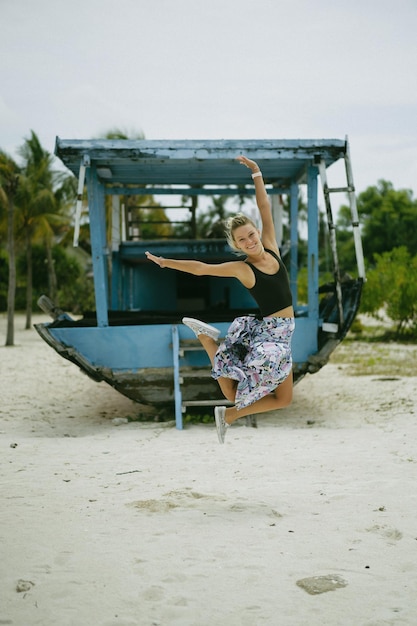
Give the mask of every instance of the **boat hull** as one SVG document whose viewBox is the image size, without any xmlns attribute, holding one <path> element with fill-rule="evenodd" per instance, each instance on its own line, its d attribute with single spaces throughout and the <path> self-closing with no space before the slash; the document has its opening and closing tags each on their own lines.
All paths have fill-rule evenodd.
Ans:
<svg viewBox="0 0 417 626">
<path fill-rule="evenodd" d="M 79 321 L 72 320 L 67 316 L 61 316 L 52 322 L 35 325 L 37 332 L 60 356 L 74 363 L 94 381 L 104 381 L 121 393 L 136 402 L 158 406 L 175 403 L 173 332 L 178 333 L 180 345 L 185 349 L 181 358 L 182 394 L 184 402 L 222 398 L 218 385 L 211 376 L 211 369 L 207 356 L 189 328 L 180 323 L 177 317 L 154 316 L 148 313 L 124 319 L 123 325 L 118 315 L 114 317 L 110 326 L 100 327 L 95 324 L 95 318 L 87 317 Z M 294 383 L 298 382 L 308 373 L 315 373 L 327 363 L 332 352 L 343 339 L 351 326 L 359 306 L 362 287 L 362 280 L 352 280 L 343 285 L 344 322 L 342 326 L 337 324 L 337 302 L 331 285 L 321 298 L 320 317 L 316 320 L 299 315 L 296 320 L 292 346 L 294 369 Z M 217 326 L 224 336 L 232 319 L 213 315 L 209 321 Z"/>
</svg>

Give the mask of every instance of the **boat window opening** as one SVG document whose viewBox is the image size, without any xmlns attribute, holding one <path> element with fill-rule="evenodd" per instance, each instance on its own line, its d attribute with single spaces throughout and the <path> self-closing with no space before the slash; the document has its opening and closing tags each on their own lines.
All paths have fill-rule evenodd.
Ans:
<svg viewBox="0 0 417 626">
<path fill-rule="evenodd" d="M 187 204 L 175 205 L 164 205 L 158 203 L 152 204 L 129 205 L 126 215 L 126 232 L 128 241 L 139 241 L 145 239 L 154 239 L 156 235 L 158 239 L 195 238 L 195 208 L 192 203 L 189 207 Z"/>
<path fill-rule="evenodd" d="M 178 310 L 186 312 L 190 310 L 197 311 L 203 311 L 210 308 L 210 277 L 206 276 L 195 276 L 188 274 L 183 274 L 179 273 L 177 276 L 177 306 Z"/>
</svg>

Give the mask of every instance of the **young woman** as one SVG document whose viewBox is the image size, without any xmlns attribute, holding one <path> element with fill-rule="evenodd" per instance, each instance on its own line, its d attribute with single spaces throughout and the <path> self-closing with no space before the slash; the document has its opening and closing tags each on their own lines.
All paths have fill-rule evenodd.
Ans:
<svg viewBox="0 0 417 626">
<path fill-rule="evenodd" d="M 227 221 L 227 239 L 232 248 L 246 255 L 246 259 L 216 264 L 208 264 L 200 261 L 167 259 L 146 252 L 147 258 L 163 268 L 168 268 L 193 274 L 236 278 L 249 290 L 260 308 L 260 317 L 242 316 L 233 321 L 223 342 L 218 346 L 217 341 L 220 331 L 214 327 L 196 319 L 184 317 L 182 321 L 193 330 L 209 356 L 212 366 L 212 375 L 218 382 L 225 397 L 235 405 L 231 407 L 219 406 L 215 408 L 215 419 L 219 441 L 223 444 L 228 426 L 238 419 L 245 416 L 279 409 L 291 404 L 293 387 L 292 368 L 291 340 L 294 329 L 294 313 L 287 271 L 280 257 L 269 200 L 260 170 L 256 162 L 240 155 L 236 160 L 251 170 L 262 224 L 261 233 L 247 216 L 239 214 Z"/>
</svg>

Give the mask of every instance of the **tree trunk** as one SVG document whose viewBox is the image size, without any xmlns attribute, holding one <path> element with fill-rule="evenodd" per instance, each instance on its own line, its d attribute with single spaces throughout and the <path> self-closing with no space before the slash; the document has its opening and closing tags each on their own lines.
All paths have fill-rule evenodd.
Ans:
<svg viewBox="0 0 417 626">
<path fill-rule="evenodd" d="M 9 263 L 8 284 L 7 309 L 7 323 L 6 346 L 14 346 L 14 321 L 15 303 L 16 281 L 16 264 L 15 253 L 14 230 L 14 201 L 12 197 L 8 197 L 8 204 L 7 236 L 8 258 Z"/>
<path fill-rule="evenodd" d="M 45 243 L 46 243 L 47 258 L 48 278 L 49 296 L 51 300 L 55 303 L 57 292 L 57 279 L 55 269 L 55 264 L 52 253 L 52 248 L 51 243 L 48 238 Z"/>
<path fill-rule="evenodd" d="M 32 277 L 33 273 L 32 264 L 32 244 L 31 240 L 30 231 L 27 227 L 26 236 L 26 245 L 27 267 L 27 275 L 26 298 L 26 319 L 25 330 L 29 330 L 31 328 L 32 308 L 32 302 L 33 282 Z"/>
</svg>

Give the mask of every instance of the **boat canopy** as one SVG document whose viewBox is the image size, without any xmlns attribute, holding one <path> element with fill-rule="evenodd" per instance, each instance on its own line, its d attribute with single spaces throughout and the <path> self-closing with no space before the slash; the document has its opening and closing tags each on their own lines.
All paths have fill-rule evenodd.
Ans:
<svg viewBox="0 0 417 626">
<path fill-rule="evenodd" d="M 173 193 L 177 193 L 176 188 L 184 184 L 198 194 L 204 194 L 204 186 L 232 186 L 232 193 L 236 193 L 235 188 L 249 185 L 247 173 L 235 160 L 239 154 L 245 154 L 256 160 L 262 170 L 265 182 L 275 187 L 279 193 L 288 191 L 292 183 L 302 184 L 307 182 L 307 168 L 324 160 L 326 168 L 346 154 L 347 140 L 334 139 L 324 140 L 154 140 L 125 140 L 119 139 L 71 140 L 56 138 L 55 153 L 70 170 L 78 177 L 80 165 L 95 167 L 97 177 L 106 185 L 108 193 L 117 193 L 121 185 L 171 185 Z M 144 193 L 139 188 L 130 193 Z"/>
<path fill-rule="evenodd" d="M 87 183 L 89 216 L 94 270 L 97 320 L 99 326 L 108 326 L 108 311 L 111 307 L 107 259 L 109 252 L 106 229 L 105 196 L 180 194 L 184 196 L 213 195 L 254 195 L 254 186 L 247 171 L 235 158 L 242 153 L 259 163 L 269 195 L 288 194 L 290 202 L 290 278 L 294 301 L 297 305 L 298 251 L 298 207 L 299 185 L 305 184 L 307 188 L 308 237 L 308 317 L 316 319 L 318 315 L 318 225 L 317 180 L 321 178 L 327 206 L 327 214 L 334 259 L 334 272 L 337 285 L 340 314 L 342 322 L 342 302 L 333 223 L 328 195 L 329 190 L 326 178 L 327 168 L 341 158 L 345 162 L 348 181 L 348 186 L 342 190 L 351 195 L 352 221 L 358 260 L 358 276 L 363 277 L 363 260 L 353 185 L 349 180 L 350 159 L 348 139 L 207 140 L 142 140 L 106 139 L 72 140 L 56 138 L 55 154 L 78 178 L 78 197 L 74 241 L 77 246 L 85 178 Z"/>
</svg>

